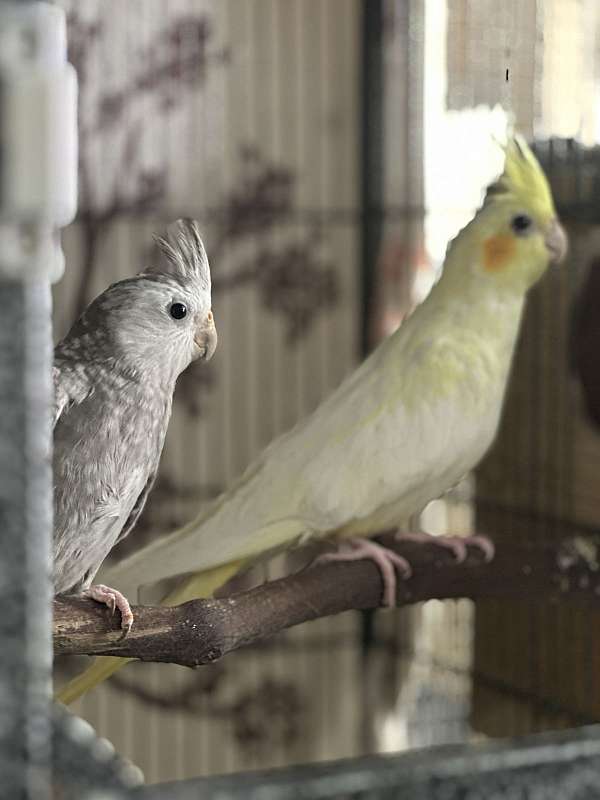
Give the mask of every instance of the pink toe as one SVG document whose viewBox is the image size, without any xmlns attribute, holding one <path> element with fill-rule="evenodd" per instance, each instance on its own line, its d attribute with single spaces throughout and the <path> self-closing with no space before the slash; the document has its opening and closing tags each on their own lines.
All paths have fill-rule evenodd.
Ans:
<svg viewBox="0 0 600 800">
<path fill-rule="evenodd" d="M 490 561 L 494 558 L 495 552 L 495 547 L 492 541 L 485 536 L 477 535 L 466 538 L 468 543 L 479 548 L 483 552 L 486 563 Z"/>
<path fill-rule="evenodd" d="M 447 539 L 443 539 L 439 542 L 443 546 L 447 546 L 453 553 L 457 562 L 460 563 L 466 559 L 467 555 L 467 546 L 464 541 L 464 540 L 459 537 L 448 537 Z"/>
<path fill-rule="evenodd" d="M 428 543 L 450 550 L 453 554 L 457 562 L 460 563 L 466 559 L 467 555 L 467 540 L 456 536 L 438 536 L 423 532 L 410 532 L 398 531 L 394 537 L 399 541 L 412 541 L 418 543 Z"/>
<path fill-rule="evenodd" d="M 84 592 L 84 595 L 106 605 L 110 610 L 113 615 L 118 607 L 121 614 L 121 628 L 127 633 L 131 629 L 133 622 L 133 616 L 130 605 L 126 597 L 117 590 L 111 588 L 101 584 L 97 584 L 92 586 Z"/>
<path fill-rule="evenodd" d="M 387 606 L 395 606 L 397 581 L 395 569 L 399 569 L 403 579 L 410 578 L 412 570 L 408 561 L 391 550 L 371 540 L 357 538 L 341 542 L 338 552 L 326 554 L 317 559 L 315 563 L 336 561 L 371 560 L 376 564 L 380 572 L 383 583 L 382 605 Z"/>
<path fill-rule="evenodd" d="M 390 560 L 399 571 L 404 579 L 409 579 L 412 575 L 412 568 L 409 561 L 403 557 L 397 554 L 393 550 L 388 550 L 388 556 Z"/>
<path fill-rule="evenodd" d="M 123 614 L 122 612 L 122 617 L 121 628 L 127 632 L 130 631 L 133 624 L 133 615 L 131 612 L 128 614 Z"/>
</svg>

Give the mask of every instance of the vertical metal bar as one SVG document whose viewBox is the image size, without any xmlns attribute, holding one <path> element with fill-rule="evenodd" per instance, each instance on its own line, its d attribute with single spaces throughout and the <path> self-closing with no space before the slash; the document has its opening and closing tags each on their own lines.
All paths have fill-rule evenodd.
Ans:
<svg viewBox="0 0 600 800">
<path fill-rule="evenodd" d="M 361 207 L 361 249 L 363 316 L 361 330 L 361 347 L 363 355 L 368 349 L 368 314 L 372 298 L 374 271 L 382 233 L 383 183 L 383 135 L 384 137 L 383 56 L 384 0 L 362 0 L 362 54 L 360 119 Z"/>
<path fill-rule="evenodd" d="M 50 551 L 52 523 L 51 436 L 50 420 L 52 347 L 50 278 L 59 277 L 63 259 L 54 231 L 73 217 L 76 202 L 75 155 L 75 76 L 65 62 L 64 13 L 47 3 L 4 1 L 0 3 L 0 641 L 0 800 L 44 800 L 52 795 L 50 694 L 52 665 Z"/>
<path fill-rule="evenodd" d="M 360 342 L 362 355 L 367 354 L 369 347 L 369 314 L 372 305 L 375 267 L 382 235 L 384 115 L 383 78 L 383 54 L 384 0 L 362 0 L 362 38 L 360 102 L 359 111 L 361 183 L 360 194 L 361 222 L 361 281 L 362 313 Z M 375 612 L 367 611 L 362 613 L 362 646 L 365 654 L 373 640 Z"/>
<path fill-rule="evenodd" d="M 5 252 L 0 252 L 0 420 L 0 799 L 33 798 L 40 800 L 50 796 L 50 696 L 52 655 L 51 638 L 50 538 L 52 521 L 50 452 L 51 344 L 51 298 L 48 280 L 15 280 L 5 266 Z M 2 162 L 3 147 L 0 151 L 0 174 L 8 167 Z"/>
<path fill-rule="evenodd" d="M 50 796 L 49 715 L 51 664 L 51 595 L 49 565 L 51 518 L 50 424 L 49 418 L 51 349 L 50 296 L 49 283 L 2 281 L 0 287 L 0 468 L 0 798 L 42 798 Z"/>
</svg>

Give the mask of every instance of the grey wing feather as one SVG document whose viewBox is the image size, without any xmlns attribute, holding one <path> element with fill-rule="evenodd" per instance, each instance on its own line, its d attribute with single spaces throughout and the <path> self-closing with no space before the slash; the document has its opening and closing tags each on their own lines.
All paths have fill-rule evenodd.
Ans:
<svg viewBox="0 0 600 800">
<path fill-rule="evenodd" d="M 53 366 L 54 399 L 53 414 L 53 420 L 52 424 L 54 429 L 57 422 L 64 410 L 69 404 L 69 394 L 66 385 L 66 381 L 62 380 L 61 372 L 59 367 Z"/>
<path fill-rule="evenodd" d="M 80 372 L 76 372 L 68 368 L 65 364 L 55 363 L 53 367 L 54 400 L 53 413 L 53 429 L 54 429 L 62 415 L 74 404 L 80 403 L 93 392 L 92 386 L 88 378 Z"/>
<path fill-rule="evenodd" d="M 122 541 L 132 530 L 135 526 L 145 506 L 147 499 L 156 479 L 157 472 L 155 469 L 149 476 L 144 488 L 135 503 L 117 539 L 117 543 Z"/>
</svg>

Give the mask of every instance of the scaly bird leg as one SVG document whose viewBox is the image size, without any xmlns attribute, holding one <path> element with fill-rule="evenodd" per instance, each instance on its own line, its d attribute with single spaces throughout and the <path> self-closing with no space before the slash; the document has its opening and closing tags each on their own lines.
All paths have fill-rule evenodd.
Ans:
<svg viewBox="0 0 600 800">
<path fill-rule="evenodd" d="M 409 578 L 412 572 L 409 562 L 391 550 L 371 540 L 362 538 L 353 538 L 342 540 L 337 551 L 324 554 L 315 559 L 314 564 L 339 561 L 350 561 L 366 559 L 374 561 L 380 571 L 383 582 L 383 590 L 382 605 L 389 607 L 396 606 L 396 568 L 400 571 L 403 579 Z"/>
<path fill-rule="evenodd" d="M 118 607 L 121 614 L 121 626 L 125 636 L 129 633 L 133 623 L 133 614 L 129 602 L 125 596 L 117 590 L 101 584 L 96 584 L 83 591 L 82 596 L 90 598 L 107 606 L 113 614 Z"/>
<path fill-rule="evenodd" d="M 436 536 L 428 533 L 420 532 L 410 532 L 398 531 L 394 538 L 400 542 L 402 540 L 433 544 L 451 550 L 455 557 L 457 562 L 460 563 L 465 560 L 467 553 L 467 545 L 478 547 L 483 553 L 487 563 L 494 558 L 495 549 L 491 540 L 484 536 L 476 535 L 464 537 L 452 536 Z"/>
</svg>

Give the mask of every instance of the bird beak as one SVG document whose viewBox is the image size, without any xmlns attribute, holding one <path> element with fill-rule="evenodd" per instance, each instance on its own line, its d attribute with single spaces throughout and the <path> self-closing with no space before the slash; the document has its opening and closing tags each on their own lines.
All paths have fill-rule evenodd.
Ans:
<svg viewBox="0 0 600 800">
<path fill-rule="evenodd" d="M 560 263 L 564 258 L 567 251 L 568 241 L 565 231 L 556 218 L 551 221 L 551 222 L 544 238 L 544 242 L 547 249 L 550 254 L 550 260 L 554 263 Z"/>
<path fill-rule="evenodd" d="M 217 344 L 217 334 L 212 311 L 209 311 L 205 321 L 199 328 L 194 337 L 194 341 L 196 348 L 196 358 L 200 358 L 204 361 L 208 361 L 214 354 Z"/>
</svg>

